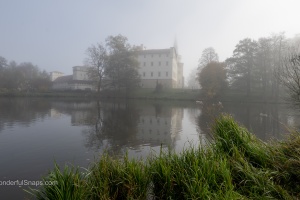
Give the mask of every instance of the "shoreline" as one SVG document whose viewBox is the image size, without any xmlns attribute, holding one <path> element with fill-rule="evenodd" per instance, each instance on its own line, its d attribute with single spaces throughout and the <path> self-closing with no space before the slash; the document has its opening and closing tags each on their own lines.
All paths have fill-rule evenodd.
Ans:
<svg viewBox="0 0 300 200">
<path fill-rule="evenodd" d="M 186 89 L 170 90 L 158 93 L 156 93 L 151 89 L 147 89 L 145 90 L 138 90 L 137 92 L 133 92 L 130 96 L 126 97 L 127 96 L 121 93 L 107 92 L 103 92 L 100 96 L 96 93 L 92 92 L 80 91 L 59 91 L 37 92 L 26 92 L 10 91 L 0 92 L 0 98 L 16 98 L 20 97 L 31 98 L 65 98 L 88 99 L 94 100 L 113 99 L 119 99 L 142 100 L 179 101 L 187 101 L 191 102 L 195 101 L 212 102 L 221 102 L 254 103 L 289 104 L 285 97 L 281 97 L 277 100 L 269 100 L 261 99 L 261 95 L 255 95 L 248 97 L 244 94 L 239 94 L 235 95 L 231 94 L 225 95 L 209 100 L 205 100 L 205 97 L 201 96 L 201 90 L 196 90 Z M 270 97 L 268 99 L 275 99 Z"/>
</svg>

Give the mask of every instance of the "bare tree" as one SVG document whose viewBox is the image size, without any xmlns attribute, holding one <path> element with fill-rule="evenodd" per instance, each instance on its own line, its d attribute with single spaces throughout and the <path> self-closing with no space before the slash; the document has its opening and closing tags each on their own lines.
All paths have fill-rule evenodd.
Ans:
<svg viewBox="0 0 300 200">
<path fill-rule="evenodd" d="M 290 48 L 283 59 L 281 65 L 276 69 L 275 74 L 275 75 L 280 83 L 286 88 L 291 98 L 295 103 L 300 104 L 300 54 L 298 49 L 294 48 Z"/>
<path fill-rule="evenodd" d="M 202 53 L 201 58 L 199 60 L 198 69 L 202 69 L 204 67 L 208 64 L 214 61 L 215 62 L 219 62 L 218 54 L 215 52 L 214 48 L 210 47 L 209 47 L 205 49 L 204 49 Z"/>
<path fill-rule="evenodd" d="M 85 62 L 87 66 L 91 67 L 90 68 L 88 72 L 89 79 L 90 79 L 96 82 L 97 86 L 97 92 L 99 93 L 102 86 L 102 81 L 104 76 L 105 66 L 106 68 L 107 55 L 105 47 L 100 44 L 95 45 L 97 46 L 93 45 L 86 50 L 87 57 Z"/>
</svg>

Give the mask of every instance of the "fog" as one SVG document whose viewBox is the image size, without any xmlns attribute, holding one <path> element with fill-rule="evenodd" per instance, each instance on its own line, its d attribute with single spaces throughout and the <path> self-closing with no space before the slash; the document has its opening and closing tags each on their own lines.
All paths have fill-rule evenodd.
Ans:
<svg viewBox="0 0 300 200">
<path fill-rule="evenodd" d="M 256 0 L 247 0 L 243 1 L 233 0 L 226 1 L 220 0 L 207 1 L 191 0 L 186 1 L 172 0 L 136 1 L 132 0 L 126 1 L 61 1 L 57 0 L 47 1 L 30 0 L 24 1 L 1 0 L 0 25 L 1 29 L 0 40 L 0 55 L 10 61 L 14 59 L 17 63 L 24 62 L 32 62 L 40 68 L 49 71 L 58 70 L 70 75 L 73 66 L 83 64 L 86 49 L 92 44 L 104 41 L 107 36 L 121 34 L 127 37 L 130 43 L 134 45 L 142 44 L 148 49 L 160 49 L 172 47 L 177 40 L 178 50 L 184 64 L 184 77 L 188 76 L 193 68 L 197 67 L 199 59 L 203 50 L 208 47 L 213 47 L 219 55 L 219 60 L 223 61 L 232 56 L 232 52 L 239 41 L 247 37 L 256 40 L 261 37 L 267 37 L 274 33 L 284 32 L 287 37 L 291 38 L 300 33 L 299 26 L 300 13 L 298 9 L 300 2 L 295 0 L 266 0 L 262 1 Z"/>
</svg>

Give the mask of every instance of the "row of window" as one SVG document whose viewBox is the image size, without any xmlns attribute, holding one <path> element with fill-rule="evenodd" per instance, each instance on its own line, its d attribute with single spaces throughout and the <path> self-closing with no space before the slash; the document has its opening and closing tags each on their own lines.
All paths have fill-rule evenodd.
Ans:
<svg viewBox="0 0 300 200">
<path fill-rule="evenodd" d="M 147 66 L 147 63 L 145 62 L 143 62 L 143 66 Z M 154 64 L 154 62 L 152 62 L 151 61 L 150 66 L 153 66 Z M 158 66 L 161 66 L 161 61 L 159 61 L 158 64 Z M 167 67 L 169 62 L 167 61 L 166 61 L 166 65 Z"/>
<path fill-rule="evenodd" d="M 150 72 L 150 77 L 153 77 L 154 73 L 155 72 Z M 156 73 L 158 74 L 158 77 L 161 77 L 161 72 Z M 146 72 L 143 72 L 143 77 L 146 77 Z M 168 77 L 168 72 L 167 73 L 166 71 L 165 76 Z"/>
<path fill-rule="evenodd" d="M 167 54 L 151 54 L 147 56 L 150 56 L 151 58 L 155 57 L 155 55 L 159 57 L 166 56 L 164 57 L 169 57 L 169 56 L 168 52 Z M 146 56 L 148 55 L 143 55 L 144 58 L 148 57 Z"/>
</svg>

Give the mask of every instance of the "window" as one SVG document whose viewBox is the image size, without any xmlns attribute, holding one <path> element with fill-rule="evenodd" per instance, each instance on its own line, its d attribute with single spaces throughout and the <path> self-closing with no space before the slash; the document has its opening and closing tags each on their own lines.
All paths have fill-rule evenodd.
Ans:
<svg viewBox="0 0 300 200">
<path fill-rule="evenodd" d="M 158 73 L 158 77 L 160 77 L 161 73 L 159 71 Z"/>
<path fill-rule="evenodd" d="M 146 66 L 146 62 L 144 62 L 143 65 Z"/>
<path fill-rule="evenodd" d="M 152 59 L 153 58 L 153 54 L 151 54 Z"/>
<path fill-rule="evenodd" d="M 153 77 L 153 72 L 151 72 L 151 77 Z"/>
<path fill-rule="evenodd" d="M 169 57 L 169 54 L 166 54 L 166 57 Z"/>
<path fill-rule="evenodd" d="M 146 55 L 144 55 L 144 58 L 146 58 Z"/>
<path fill-rule="evenodd" d="M 151 66 L 153 66 L 153 62 L 151 62 Z"/>
<path fill-rule="evenodd" d="M 161 62 L 159 60 L 159 66 L 161 66 Z"/>
<path fill-rule="evenodd" d="M 144 73 L 146 72 L 143 72 L 143 76 L 144 78 L 146 74 Z"/>
<path fill-rule="evenodd" d="M 166 61 L 166 66 L 168 66 L 168 61 Z"/>
<path fill-rule="evenodd" d="M 168 77 L 168 72 L 166 72 L 166 77 Z"/>
<path fill-rule="evenodd" d="M 159 57 L 161 57 L 161 54 L 159 54 Z"/>
</svg>

